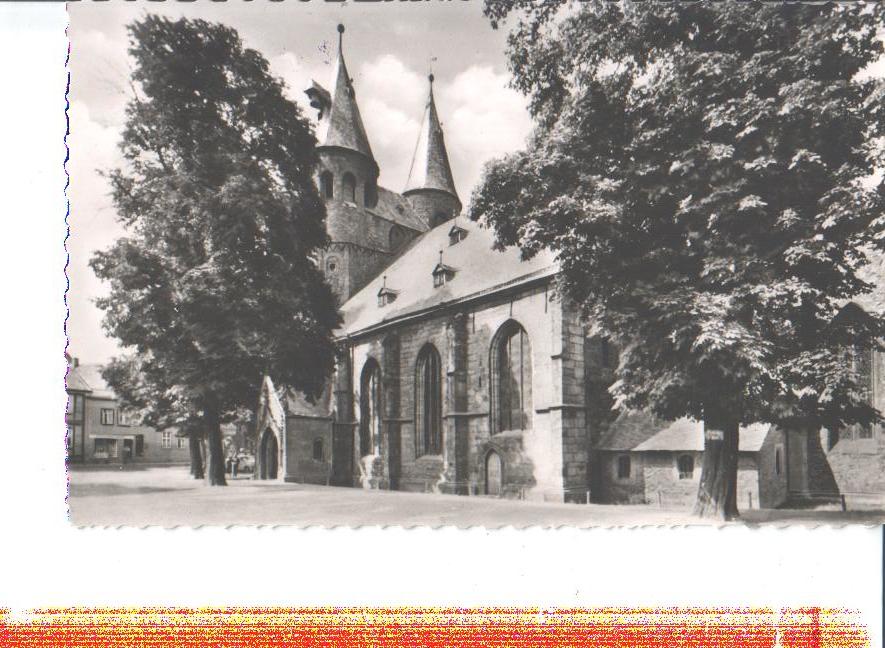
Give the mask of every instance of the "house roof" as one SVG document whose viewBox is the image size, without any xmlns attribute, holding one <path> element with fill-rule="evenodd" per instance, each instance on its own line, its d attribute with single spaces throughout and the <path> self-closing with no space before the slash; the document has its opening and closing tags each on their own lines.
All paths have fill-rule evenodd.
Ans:
<svg viewBox="0 0 885 648">
<path fill-rule="evenodd" d="M 621 414 L 610 426 L 597 445 L 597 449 L 606 450 L 643 452 L 650 451 L 702 451 L 704 446 L 704 423 L 686 418 L 682 418 L 671 422 L 661 421 L 646 412 L 627 412 Z M 755 452 L 760 450 L 771 427 L 771 424 L 756 423 L 739 428 L 739 452 Z"/>
<path fill-rule="evenodd" d="M 343 324 L 337 332 L 339 336 L 351 335 L 369 328 L 441 305 L 493 292 L 538 278 L 553 276 L 558 269 L 552 253 L 542 252 L 531 259 L 523 261 L 519 250 L 513 246 L 502 251 L 493 249 L 494 236 L 491 231 L 473 222 L 459 219 L 458 225 L 467 231 L 467 236 L 455 245 L 450 245 L 448 233 L 452 225 L 451 221 L 439 225 L 418 238 L 409 249 L 384 270 L 387 288 L 398 291 L 398 300 L 385 306 L 378 306 L 377 295 L 384 282 L 383 276 L 377 276 L 347 301 L 341 308 Z M 439 250 L 443 250 L 443 262 L 456 269 L 455 278 L 439 287 L 434 287 L 432 271 L 439 263 Z"/>
<path fill-rule="evenodd" d="M 386 188 L 378 186 L 378 202 L 375 207 L 368 210 L 405 227 L 421 232 L 427 231 L 427 225 L 419 216 L 415 214 L 408 199 L 400 194 Z"/>
<path fill-rule="evenodd" d="M 331 98 L 331 107 L 327 119 L 322 119 L 319 125 L 318 139 L 321 146 L 334 146 L 356 151 L 374 160 L 372 152 L 355 97 L 355 91 L 344 60 L 342 46 L 339 40 L 339 49 L 335 67 L 333 71 L 333 89 L 330 94 Z M 317 93 L 325 92 L 325 88 L 314 82 L 311 90 Z M 339 32 L 343 32 L 343 27 L 339 25 Z"/>
<path fill-rule="evenodd" d="M 445 144 L 443 132 L 439 121 L 432 89 L 433 75 L 430 75 L 430 88 L 427 101 L 422 119 L 422 123 L 418 141 L 410 169 L 404 193 L 422 189 L 433 189 L 447 192 L 458 198 Z"/>
<path fill-rule="evenodd" d="M 117 397 L 101 376 L 101 372 L 102 366 L 97 364 L 81 364 L 75 367 L 71 367 L 67 377 L 66 383 L 68 391 L 83 391 L 90 392 L 92 396 L 100 398 L 107 398 L 112 399 Z"/>
</svg>

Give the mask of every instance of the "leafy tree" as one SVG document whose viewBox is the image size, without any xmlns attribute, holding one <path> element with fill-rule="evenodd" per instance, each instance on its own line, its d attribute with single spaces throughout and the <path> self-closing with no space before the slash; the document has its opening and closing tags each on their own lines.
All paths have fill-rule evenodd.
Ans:
<svg viewBox="0 0 885 648">
<path fill-rule="evenodd" d="M 739 424 L 754 421 L 836 427 L 879 419 L 844 356 L 851 347 L 878 347 L 885 330 L 881 313 L 859 318 L 835 318 L 845 302 L 871 289 L 860 274 L 872 253 L 885 247 L 885 189 L 869 180 L 883 161 L 883 82 L 857 76 L 883 49 L 876 31 L 883 29 L 883 3 L 643 2 L 486 0 L 485 11 L 496 29 L 504 20 L 514 20 L 507 47 L 515 86 L 528 96 L 536 128 L 526 149 L 491 164 L 473 197 L 471 215 L 495 227 L 499 244 L 518 244 L 528 257 L 545 247 L 559 254 L 562 293 L 621 350 L 613 392 L 623 406 L 649 409 L 668 420 L 686 415 L 705 422 L 705 448 L 696 514 L 726 518 L 737 516 L 736 485 Z"/>
<path fill-rule="evenodd" d="M 115 357 L 101 372 L 108 383 L 115 386 L 116 392 L 124 404 L 139 411 L 142 415 L 141 422 L 158 430 L 175 429 L 178 435 L 188 437 L 191 475 L 196 479 L 204 479 L 203 445 L 206 435 L 202 420 L 197 414 L 199 405 L 188 401 L 184 392 L 175 386 L 164 382 L 168 377 L 167 372 L 153 362 L 149 354 Z"/>
<path fill-rule="evenodd" d="M 339 322 L 333 295 L 315 262 L 316 252 L 326 244 L 325 211 L 312 177 L 316 161 L 314 133 L 298 106 L 285 98 L 282 83 L 269 74 L 267 61 L 257 52 L 244 48 L 234 29 L 200 20 L 174 20 L 148 15 L 129 26 L 133 90 L 121 146 L 127 165 L 110 173 L 114 203 L 128 234 L 90 262 L 97 276 L 110 283 L 110 296 L 97 301 L 105 312 L 104 327 L 150 367 L 149 383 L 170 391 L 198 417 L 207 436 L 210 484 L 225 484 L 220 425 L 242 407 L 253 407 L 263 374 L 271 374 L 278 383 L 300 389 L 309 396 L 318 394 L 335 363 L 332 332 Z M 126 372 L 108 373 L 113 387 L 125 392 Z M 160 417 L 166 405 L 162 399 L 143 403 Z"/>
</svg>

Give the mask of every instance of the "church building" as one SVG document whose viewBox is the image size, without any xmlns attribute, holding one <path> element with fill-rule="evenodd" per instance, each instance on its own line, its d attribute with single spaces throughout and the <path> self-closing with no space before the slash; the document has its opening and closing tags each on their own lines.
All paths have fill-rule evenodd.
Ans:
<svg viewBox="0 0 885 648">
<path fill-rule="evenodd" d="M 314 81 L 306 93 L 319 116 L 317 184 L 326 203 L 330 244 L 319 260 L 340 301 L 343 323 L 337 334 L 340 350 L 336 372 L 325 392 L 315 403 L 294 392 L 278 393 L 269 377 L 263 383 L 258 414 L 257 478 L 379 489 L 508 497 L 563 502 L 628 502 L 693 501 L 700 472 L 701 427 L 684 422 L 660 423 L 647 416 L 624 414 L 613 421 L 601 394 L 611 383 L 618 353 L 604 340 L 588 335 L 574 310 L 553 292 L 558 266 L 549 252 L 524 261 L 518 249 L 495 250 L 493 232 L 461 216 L 462 204 L 453 179 L 430 76 L 421 127 L 407 182 L 401 193 L 378 185 L 379 169 L 360 115 L 355 89 L 345 63 L 339 25 L 339 48 L 330 91 Z M 794 445 L 804 444 L 805 450 L 791 455 L 786 431 L 756 426 L 742 447 L 740 504 L 776 506 L 790 498 L 790 471 L 802 473 L 808 493 L 808 446 L 822 453 L 816 432 L 795 431 Z"/>
</svg>

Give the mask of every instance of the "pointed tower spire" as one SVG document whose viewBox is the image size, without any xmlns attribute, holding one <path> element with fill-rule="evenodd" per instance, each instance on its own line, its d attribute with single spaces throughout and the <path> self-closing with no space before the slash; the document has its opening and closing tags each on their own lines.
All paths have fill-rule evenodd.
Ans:
<svg viewBox="0 0 885 648">
<path fill-rule="evenodd" d="M 333 76 L 333 89 L 331 95 L 331 103 L 325 135 L 321 139 L 320 146 L 343 148 L 359 152 L 374 161 L 373 156 L 357 104 L 351 78 L 348 73 L 343 55 L 343 41 L 344 25 L 338 24 L 339 42 L 338 55 Z"/>
<path fill-rule="evenodd" d="M 434 190 L 448 193 L 459 202 L 449 162 L 442 129 L 440 124 L 433 93 L 434 74 L 428 75 L 429 83 L 429 93 L 425 108 L 418 142 L 416 147 L 404 193 L 420 190 Z"/>
</svg>

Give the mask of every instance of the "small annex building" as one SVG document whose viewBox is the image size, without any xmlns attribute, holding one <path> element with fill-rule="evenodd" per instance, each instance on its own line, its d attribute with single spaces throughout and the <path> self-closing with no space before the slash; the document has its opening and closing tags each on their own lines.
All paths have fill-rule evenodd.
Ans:
<svg viewBox="0 0 885 648">
<path fill-rule="evenodd" d="M 704 437 L 702 423 L 685 418 L 670 422 L 662 422 L 643 412 L 624 412 L 611 424 L 595 447 L 595 472 L 593 500 L 601 503 L 622 504 L 653 504 L 665 507 L 690 507 L 696 499 L 702 465 Z M 785 431 L 768 424 L 753 424 L 740 428 L 737 495 L 740 508 L 774 508 L 784 503 L 788 496 Z"/>
</svg>

